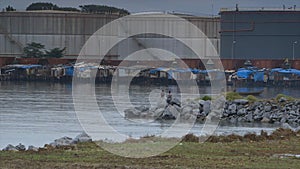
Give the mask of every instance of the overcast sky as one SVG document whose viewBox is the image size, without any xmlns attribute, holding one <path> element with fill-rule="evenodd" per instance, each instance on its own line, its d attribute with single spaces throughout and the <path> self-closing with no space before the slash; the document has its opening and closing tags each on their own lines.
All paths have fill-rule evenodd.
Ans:
<svg viewBox="0 0 300 169">
<path fill-rule="evenodd" d="M 51 2 L 61 7 L 74 7 L 78 8 L 80 4 L 81 5 L 92 4 L 113 6 L 126 9 L 133 13 L 139 12 L 158 11 L 178 12 L 183 13 L 188 13 L 196 15 L 200 15 L 205 14 L 210 15 L 213 13 L 214 15 L 218 14 L 220 8 L 234 8 L 235 4 L 239 4 L 239 8 L 253 8 L 251 7 L 259 8 L 263 7 L 268 8 L 282 8 L 283 4 L 287 8 L 295 5 L 300 9 L 300 0 L 0 0 L 0 9 L 4 8 L 9 5 L 10 5 L 19 10 L 24 10 L 29 5 L 34 2 Z"/>
</svg>

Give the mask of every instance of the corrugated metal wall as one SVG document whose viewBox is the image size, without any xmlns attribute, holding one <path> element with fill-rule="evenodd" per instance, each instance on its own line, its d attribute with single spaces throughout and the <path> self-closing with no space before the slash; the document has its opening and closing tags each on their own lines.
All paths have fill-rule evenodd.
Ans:
<svg viewBox="0 0 300 169">
<path fill-rule="evenodd" d="M 45 45 L 45 49 L 51 49 L 57 47 L 62 48 L 66 47 L 66 57 L 71 58 L 77 57 L 77 56 L 87 39 L 96 31 L 104 25 L 119 17 L 115 15 L 98 15 L 94 14 L 72 13 L 48 11 L 44 11 L 42 12 L 0 12 L 0 57 L 9 56 L 21 56 L 23 47 L 28 43 L 35 42 Z M 212 41 L 218 51 L 220 47 L 219 32 L 220 29 L 219 18 L 190 17 L 190 16 L 185 18 L 189 20 L 195 25 L 201 29 Z M 145 43 L 147 47 L 155 46 L 159 47 L 159 46 L 169 50 L 181 56 L 194 58 L 193 54 L 180 43 L 172 39 L 160 38 L 138 38 L 141 42 Z M 118 47 L 110 52 L 110 55 L 119 56 L 122 58 L 126 57 L 124 51 L 128 51 L 132 50 L 135 51 L 140 49 L 134 40 L 129 38 L 122 44 L 118 45 Z"/>
<path fill-rule="evenodd" d="M 221 15 L 221 58 L 234 59 L 281 59 L 286 58 L 293 59 L 293 43 L 297 41 L 297 44 L 294 45 L 294 53 L 295 59 L 300 58 L 300 11 L 225 11 L 220 13 Z"/>
</svg>

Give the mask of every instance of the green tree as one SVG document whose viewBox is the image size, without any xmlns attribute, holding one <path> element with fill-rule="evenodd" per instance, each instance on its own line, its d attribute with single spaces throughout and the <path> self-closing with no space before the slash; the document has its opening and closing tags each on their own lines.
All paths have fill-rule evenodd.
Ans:
<svg viewBox="0 0 300 169">
<path fill-rule="evenodd" d="M 69 11 L 80 12 L 80 10 L 76 8 L 70 7 L 59 7 L 59 9 L 57 10 L 64 11 Z"/>
<path fill-rule="evenodd" d="M 16 11 L 16 9 L 9 5 L 4 9 L 7 11 Z"/>
<path fill-rule="evenodd" d="M 57 10 L 60 8 L 55 4 L 43 2 L 39 2 L 37 3 L 33 3 L 29 5 L 26 9 L 27 11 L 34 10 Z"/>
<path fill-rule="evenodd" d="M 28 46 L 24 47 L 23 51 L 24 49 L 24 56 L 22 57 L 29 58 L 40 58 L 44 56 L 44 51 L 43 51 L 45 46 L 39 43 L 37 43 L 33 42 L 28 44 L 26 45 Z"/>
<path fill-rule="evenodd" d="M 131 14 L 127 10 L 114 7 L 102 5 L 80 5 L 82 6 L 78 6 L 80 7 L 82 12 L 91 13 L 119 13 L 121 15 L 126 15 Z"/>
<path fill-rule="evenodd" d="M 52 49 L 50 51 L 46 51 L 46 52 L 45 56 L 51 58 L 60 58 L 64 56 L 64 50 L 65 52 L 66 48 L 61 49 L 59 48 L 56 48 Z"/>
</svg>

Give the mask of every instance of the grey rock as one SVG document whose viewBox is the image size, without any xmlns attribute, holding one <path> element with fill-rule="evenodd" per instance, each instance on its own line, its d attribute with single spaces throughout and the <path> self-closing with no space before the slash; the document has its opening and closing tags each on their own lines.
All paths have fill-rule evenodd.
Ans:
<svg viewBox="0 0 300 169">
<path fill-rule="evenodd" d="M 295 132 L 299 132 L 300 131 L 300 127 L 299 125 L 296 129 L 295 127 Z"/>
<path fill-rule="evenodd" d="M 238 110 L 245 108 L 245 105 L 239 105 L 238 103 L 237 107 L 237 111 Z"/>
<path fill-rule="evenodd" d="M 125 117 L 126 118 L 136 118 L 140 117 L 140 114 L 141 112 L 135 109 L 127 109 L 124 111 Z"/>
<path fill-rule="evenodd" d="M 254 121 L 260 121 L 264 118 L 262 116 L 258 115 L 254 115 L 253 118 Z"/>
<path fill-rule="evenodd" d="M 292 127 L 287 123 L 282 123 L 281 127 L 285 129 L 290 129 L 294 131 L 294 128 Z"/>
<path fill-rule="evenodd" d="M 171 120 L 176 119 L 176 117 L 177 113 L 175 116 L 176 111 L 177 112 L 176 108 L 172 107 L 174 106 L 169 105 L 165 110 L 163 113 L 161 118 L 165 120 Z"/>
<path fill-rule="evenodd" d="M 211 103 L 211 101 L 205 101 L 203 105 L 203 111 L 206 115 L 210 113 L 211 107 L 210 109 Z"/>
<path fill-rule="evenodd" d="M 154 115 L 156 118 L 162 116 L 163 112 L 164 112 L 165 108 L 158 108 L 154 113 Z"/>
<path fill-rule="evenodd" d="M 6 146 L 3 150 L 4 151 L 18 151 L 18 149 L 14 146 L 10 144 Z"/>
<path fill-rule="evenodd" d="M 247 114 L 247 112 L 246 108 L 241 108 L 243 109 L 239 109 L 237 112 L 238 117 L 239 116 L 243 116 Z"/>
<path fill-rule="evenodd" d="M 191 114 L 193 111 L 193 107 L 189 105 L 185 106 L 182 108 L 182 109 L 181 113 L 184 114 Z"/>
<path fill-rule="evenodd" d="M 18 151 L 25 151 L 26 149 L 25 145 L 24 145 L 20 143 L 15 147 Z"/>
<path fill-rule="evenodd" d="M 39 148 L 34 146 L 30 145 L 27 150 L 28 151 L 38 151 Z"/>
<path fill-rule="evenodd" d="M 199 101 L 199 105 L 204 105 L 205 103 L 205 101 L 200 99 Z"/>
<path fill-rule="evenodd" d="M 289 112 L 289 114 L 294 116 L 298 116 L 300 114 L 297 113 L 293 110 Z"/>
<path fill-rule="evenodd" d="M 261 121 L 261 122 L 265 123 L 269 123 L 270 121 L 270 119 L 266 117 L 263 117 Z"/>
<path fill-rule="evenodd" d="M 200 115 L 199 109 L 193 109 L 192 112 L 193 115 L 198 116 Z"/>
<path fill-rule="evenodd" d="M 230 123 L 237 123 L 237 119 L 238 118 L 232 117 L 229 119 Z"/>
<path fill-rule="evenodd" d="M 282 102 L 286 102 L 288 100 L 284 97 L 282 97 L 277 101 Z"/>
<path fill-rule="evenodd" d="M 181 104 L 180 100 L 176 98 L 172 98 L 171 102 L 169 102 L 173 105 L 181 106 Z"/>
<path fill-rule="evenodd" d="M 157 106 L 158 110 L 160 108 L 165 108 L 167 105 L 166 101 L 164 100 L 159 102 L 158 102 Z"/>
<path fill-rule="evenodd" d="M 265 105 L 264 109 L 266 112 L 270 112 L 272 110 L 272 106 L 270 105 Z"/>
<path fill-rule="evenodd" d="M 239 104 L 243 105 L 248 104 L 249 101 L 245 99 L 235 99 L 233 102 L 237 104 Z"/>
<path fill-rule="evenodd" d="M 236 114 L 237 106 L 236 104 L 232 104 L 230 105 L 229 105 L 228 109 L 230 114 Z"/>
<path fill-rule="evenodd" d="M 266 112 L 264 111 L 263 117 L 265 117 L 269 119 L 270 119 L 271 112 L 270 114 L 270 112 Z"/>
<path fill-rule="evenodd" d="M 282 124 L 287 122 L 287 119 L 284 117 L 280 119 L 280 123 Z M 274 120 L 273 118 L 272 120 Z M 277 120 L 277 119 L 276 118 L 276 120 Z"/>
<path fill-rule="evenodd" d="M 253 112 L 254 115 L 258 115 L 261 114 L 260 108 L 259 110 L 258 108 L 254 110 L 256 111 Z"/>
<path fill-rule="evenodd" d="M 78 135 L 72 140 L 72 144 L 74 144 L 86 142 L 92 142 L 92 138 L 86 133 L 84 132 Z"/>
<path fill-rule="evenodd" d="M 54 147 L 67 146 L 71 145 L 73 140 L 72 139 L 72 138 L 67 137 L 64 137 L 54 140 L 54 142 L 50 143 L 50 146 Z"/>
<path fill-rule="evenodd" d="M 240 122 L 244 122 L 245 121 L 243 117 L 238 117 L 237 121 Z"/>
<path fill-rule="evenodd" d="M 136 110 L 141 112 L 145 112 L 149 110 L 149 108 L 145 106 L 138 106 L 140 107 L 135 107 Z"/>
<path fill-rule="evenodd" d="M 253 122 L 253 117 L 252 113 L 248 113 L 245 117 L 245 120 L 248 122 Z"/>
</svg>

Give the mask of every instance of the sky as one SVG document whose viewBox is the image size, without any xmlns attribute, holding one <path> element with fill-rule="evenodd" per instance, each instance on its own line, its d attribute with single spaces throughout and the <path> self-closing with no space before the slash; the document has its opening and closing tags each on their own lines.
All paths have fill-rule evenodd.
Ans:
<svg viewBox="0 0 300 169">
<path fill-rule="evenodd" d="M 300 8 L 300 0 L 0 0 L 0 9 L 4 8 L 9 5 L 10 5 L 19 10 L 25 10 L 27 6 L 34 2 L 51 2 L 61 7 L 74 7 L 79 8 L 80 5 L 94 4 L 99 5 L 105 5 L 117 7 L 127 9 L 130 13 L 157 11 L 158 12 L 173 12 L 189 14 L 198 15 L 217 15 L 221 8 L 235 8 L 235 4 L 238 4 L 240 8 L 282 8 L 283 4 L 287 8 L 296 5 L 299 10 Z"/>
</svg>

